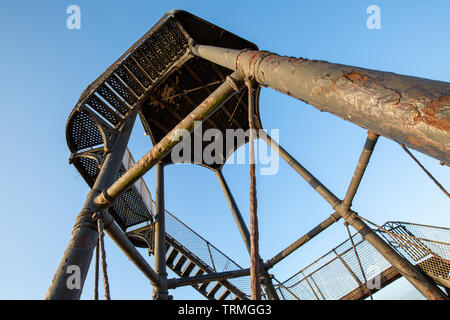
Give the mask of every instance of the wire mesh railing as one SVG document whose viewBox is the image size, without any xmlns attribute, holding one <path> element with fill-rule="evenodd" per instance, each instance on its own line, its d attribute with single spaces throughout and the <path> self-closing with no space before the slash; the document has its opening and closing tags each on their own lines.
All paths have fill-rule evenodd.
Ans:
<svg viewBox="0 0 450 320">
<path fill-rule="evenodd" d="M 367 287 L 368 290 L 379 289 L 389 282 L 383 283 L 387 279 L 393 279 L 393 275 L 399 275 L 386 259 L 359 234 L 354 234 L 352 238 L 367 280 L 366 284 L 350 239 L 343 242 L 312 263 L 295 274 L 276 288 L 285 299 L 316 300 L 323 300 L 350 299 L 358 297 L 356 289 Z M 402 222 L 388 222 L 376 231 L 380 235 L 404 257 L 434 279 L 437 283 L 448 287 L 450 283 L 450 229 L 446 228 Z"/>
<path fill-rule="evenodd" d="M 420 269 L 433 279 L 436 283 L 450 288 L 450 228 L 438 227 L 412 223 L 402 222 L 389 222 L 385 224 L 387 230 L 382 232 L 383 236 L 396 251 L 406 258 L 412 263 L 418 265 Z"/>
<path fill-rule="evenodd" d="M 221 251 L 173 215 L 173 214 L 166 210 L 166 232 L 170 237 L 174 239 L 186 249 L 205 263 L 209 268 L 215 272 L 222 272 L 242 269 L 242 267 L 235 262 Z M 250 280 L 249 276 L 227 280 L 244 293 L 248 297 L 250 297 Z"/>
<path fill-rule="evenodd" d="M 152 216 L 154 216 L 154 211 L 153 200 L 150 192 L 143 178 L 139 178 L 134 184 L 134 187 L 141 197 L 141 198 L 147 209 Z M 135 161 L 131 153 L 127 147 L 122 162 L 125 171 L 128 171 L 135 163 Z"/>
</svg>

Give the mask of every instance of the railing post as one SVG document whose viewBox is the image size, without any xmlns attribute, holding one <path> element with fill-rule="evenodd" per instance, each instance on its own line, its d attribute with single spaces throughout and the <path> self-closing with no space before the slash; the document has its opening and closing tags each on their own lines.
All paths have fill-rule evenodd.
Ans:
<svg viewBox="0 0 450 320">
<path fill-rule="evenodd" d="M 155 231 L 154 244 L 154 253 L 155 271 L 160 275 L 160 281 L 159 285 L 154 287 L 153 298 L 156 300 L 168 300 L 167 274 L 165 257 L 166 255 L 165 230 L 165 215 L 164 192 L 164 164 L 160 162 L 156 164 L 156 190 L 155 194 L 156 198 Z"/>
</svg>

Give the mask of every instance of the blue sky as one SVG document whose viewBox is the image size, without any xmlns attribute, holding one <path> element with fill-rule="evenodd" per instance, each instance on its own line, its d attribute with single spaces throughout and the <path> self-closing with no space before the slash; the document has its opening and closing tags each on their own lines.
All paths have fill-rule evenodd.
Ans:
<svg viewBox="0 0 450 320">
<path fill-rule="evenodd" d="M 286 55 L 317 59 L 450 82 L 449 1 L 443 1 L 376 1 L 305 1 L 87 1 L 10 1 L 0 3 L 0 33 L 1 37 L 0 120 L 0 182 L 1 218 L 0 248 L 3 256 L 0 266 L 0 299 L 42 299 L 69 240 L 75 217 L 82 207 L 88 188 L 73 166 L 68 165 L 69 152 L 65 140 L 65 126 L 67 118 L 82 91 L 166 13 L 172 9 L 184 9 L 255 43 L 262 49 Z M 261 116 L 264 127 L 280 129 L 280 144 L 313 173 L 339 197 L 343 198 L 365 139 L 365 130 L 270 89 L 262 89 L 260 103 Z M 395 142 L 381 138 L 352 207 L 362 215 L 379 224 L 390 219 L 450 227 L 449 201 Z M 245 268 L 249 265 L 249 258 L 215 176 L 207 169 L 192 164 L 166 167 L 166 208 Z M 261 256 L 267 260 L 329 215 L 332 209 L 284 163 L 280 162 L 278 175 L 257 177 Z M 152 288 L 146 279 L 107 237 L 106 246 L 112 299 L 151 299 Z M 284 280 L 345 239 L 346 231 L 342 223 L 338 223 L 271 270 L 279 280 Z M 223 170 L 246 222 L 249 218 L 248 165 L 227 165 Z M 406 281 L 400 280 L 376 295 L 386 299 L 421 298 Z M 139 122 L 130 141 L 130 148 L 136 160 L 152 147 Z M 413 152 L 447 189 L 450 181 L 449 170 L 430 157 Z M 369 30 L 366 26 L 366 7 L 376 3 L 381 9 L 381 30 Z M 81 8 L 81 30 L 68 30 L 66 8 L 74 3 Z M 192 288 L 172 290 L 175 299 L 202 298 Z M 82 298 L 93 299 L 93 275 L 90 271 Z M 154 172 L 150 171 L 144 178 L 153 192 Z"/>
</svg>

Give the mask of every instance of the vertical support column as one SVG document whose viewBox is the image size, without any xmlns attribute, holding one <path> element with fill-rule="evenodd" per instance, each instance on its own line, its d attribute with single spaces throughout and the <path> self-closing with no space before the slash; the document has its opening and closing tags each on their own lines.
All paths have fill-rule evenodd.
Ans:
<svg viewBox="0 0 450 320">
<path fill-rule="evenodd" d="M 165 215 L 164 192 L 164 164 L 159 161 L 156 165 L 156 193 L 155 191 L 156 203 L 155 226 L 154 231 L 155 235 L 154 252 L 155 271 L 159 274 L 160 278 L 159 285 L 154 287 L 153 296 L 153 300 L 168 300 L 168 293 L 167 276 L 165 256 L 166 255 L 165 226 Z"/>
<path fill-rule="evenodd" d="M 97 244 L 98 235 L 97 228 L 97 223 L 92 219 L 92 215 L 95 211 L 96 206 L 93 201 L 100 193 L 111 185 L 117 177 L 122 161 L 132 130 L 136 116 L 136 112 L 132 111 L 115 135 L 115 142 L 110 151 L 106 156 L 101 169 L 92 189 L 88 194 L 86 200 L 80 213 L 77 217 L 72 233 L 71 239 L 61 261 L 46 295 L 45 299 L 66 300 L 79 300 L 92 258 L 94 249 Z"/>
</svg>

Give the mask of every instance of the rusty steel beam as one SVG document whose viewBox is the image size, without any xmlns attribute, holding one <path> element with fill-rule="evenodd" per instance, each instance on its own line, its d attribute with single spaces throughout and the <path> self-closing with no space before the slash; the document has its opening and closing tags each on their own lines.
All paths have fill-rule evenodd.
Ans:
<svg viewBox="0 0 450 320">
<path fill-rule="evenodd" d="M 190 277 L 173 278 L 168 280 L 168 289 L 174 289 L 181 286 L 185 286 L 208 282 L 219 281 L 219 282 L 225 280 L 239 277 L 248 276 L 250 273 L 250 268 L 243 269 L 216 273 L 215 273 L 198 276 Z"/>
<path fill-rule="evenodd" d="M 198 56 L 233 70 L 239 70 L 247 77 L 254 78 L 260 85 L 269 87 L 303 101 L 323 111 L 329 112 L 353 123 L 433 157 L 446 163 L 450 163 L 450 83 L 332 63 L 321 61 L 281 56 L 270 52 L 246 50 L 241 51 L 204 45 L 195 45 L 191 44 L 191 54 Z"/>
<path fill-rule="evenodd" d="M 94 201 L 98 208 L 103 209 L 109 207 L 116 198 L 130 187 L 159 161 L 172 150 L 173 147 L 181 141 L 182 134 L 182 130 L 193 131 L 195 121 L 205 121 L 237 92 L 241 90 L 244 85 L 244 76 L 239 72 L 235 72 L 227 77 L 226 81 L 219 87 L 177 125 L 147 153 L 138 161 L 122 176 L 116 181 L 110 187 L 95 198 Z"/>
<path fill-rule="evenodd" d="M 290 245 L 276 255 L 264 263 L 266 270 L 270 269 L 276 264 L 281 261 L 289 255 L 305 244 L 330 226 L 336 222 L 341 218 L 340 215 L 335 212 L 330 216 Z"/>
<path fill-rule="evenodd" d="M 247 249 L 250 254 L 250 234 L 246 224 L 237 205 L 229 187 L 224 177 L 221 169 L 214 171 L 217 178 L 224 194 L 233 216 L 242 238 Z"/>
</svg>

